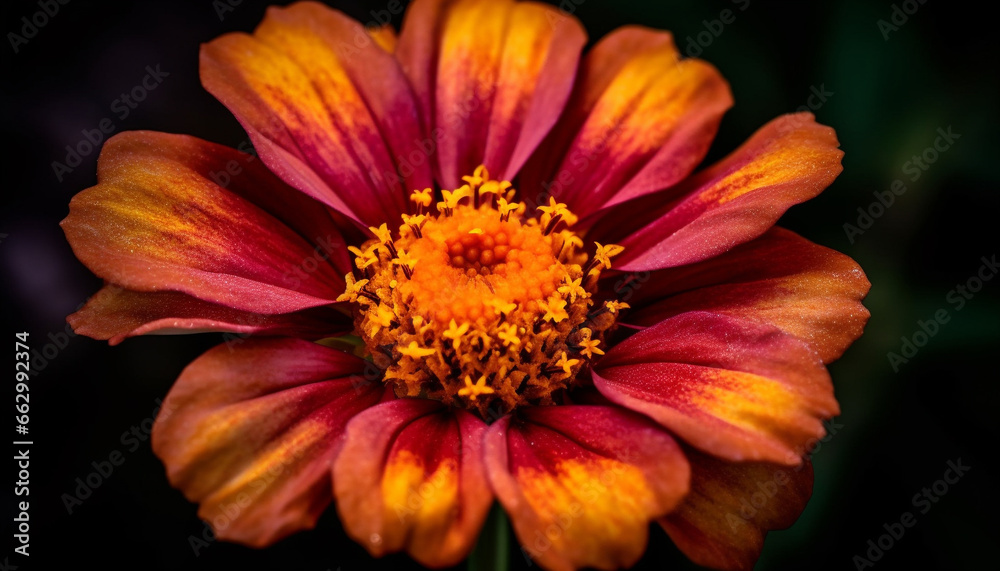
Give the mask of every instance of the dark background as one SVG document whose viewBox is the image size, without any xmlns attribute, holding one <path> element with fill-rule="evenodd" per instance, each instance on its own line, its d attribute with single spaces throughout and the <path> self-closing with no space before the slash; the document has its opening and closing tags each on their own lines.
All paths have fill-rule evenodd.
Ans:
<svg viewBox="0 0 1000 571">
<path fill-rule="evenodd" d="M 736 103 L 723 122 L 709 159 L 721 157 L 771 118 L 808 104 L 812 86 L 832 93 L 816 111 L 819 121 L 835 127 L 845 152 L 844 172 L 821 197 L 792 209 L 781 223 L 817 242 L 849 254 L 862 265 L 874 286 L 866 302 L 873 315 L 864 335 L 831 369 L 843 413 L 831 438 L 815 451 L 816 485 L 812 502 L 792 529 L 770 534 L 758 569 L 855 569 L 853 559 L 906 511 L 916 512 L 910 498 L 943 476 L 947 461 L 959 459 L 972 468 L 875 563 L 877 569 L 974 569 L 994 566 L 998 525 L 997 474 L 990 465 L 997 448 L 997 342 L 1000 337 L 1000 280 L 989 281 L 960 311 L 945 297 L 976 274 L 983 257 L 998 253 L 998 46 L 994 18 L 959 1 L 927 0 L 885 40 L 876 21 L 892 17 L 892 2 L 772 3 L 688 2 L 576 0 L 575 12 L 595 40 L 620 25 L 636 23 L 672 31 L 682 52 L 727 7 L 736 17 L 700 54 L 718 67 L 731 84 Z M 111 4 L 73 0 L 14 53 L 8 41 L 3 46 L 3 209 L 0 220 L 4 332 L 29 331 L 33 349 L 58 340 L 67 316 L 100 285 L 73 256 L 57 223 L 66 215 L 71 196 L 96 182 L 96 150 L 59 182 L 50 166 L 105 117 L 112 117 L 117 130 L 146 129 L 192 134 L 235 147 L 247 139 L 234 118 L 199 85 L 198 45 L 228 31 L 250 31 L 262 18 L 266 3 L 244 0 L 220 18 L 212 2 Z M 31 382 L 31 558 L 14 555 L 10 518 L 3 518 L 3 558 L 24 569 L 52 568 L 57 561 L 108 569 L 338 569 L 415 567 L 408 557 L 397 555 L 374 562 L 342 533 L 332 509 L 314 531 L 300 533 L 263 552 L 215 542 L 195 556 L 187 538 L 204 532 L 194 507 L 169 485 L 147 441 L 133 451 L 120 440 L 122 433 L 150 418 L 183 366 L 222 338 L 216 334 L 193 336 L 136 338 L 114 348 L 83 337 L 70 338 Z M 117 449 L 126 460 L 70 515 L 61 497 Z M 951 317 L 916 355 L 893 371 L 887 356 L 941 308 Z M 149 64 L 170 74 L 122 121 L 110 110 L 111 102 L 140 82 Z M 908 188 L 864 233 L 849 239 L 844 229 L 899 177 Z M 693 568 L 657 527 L 639 569 Z M 948 127 L 961 136 L 915 181 L 902 169 Z M 20 33 L 21 19 L 40 10 L 36 2 L 5 2 L 1 31 Z M 385 0 L 333 2 L 334 6 L 366 23 Z M 16 474 L 12 463 L 3 469 L 6 482 Z"/>
</svg>

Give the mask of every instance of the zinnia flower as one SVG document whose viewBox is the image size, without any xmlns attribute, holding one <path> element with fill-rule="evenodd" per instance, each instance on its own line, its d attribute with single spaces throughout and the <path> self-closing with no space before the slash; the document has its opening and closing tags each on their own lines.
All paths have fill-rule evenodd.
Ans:
<svg viewBox="0 0 1000 571">
<path fill-rule="evenodd" d="M 806 113 L 778 117 L 719 163 L 695 174 L 732 99 L 726 81 L 705 61 L 681 58 L 669 33 L 632 26 L 615 30 L 580 57 L 587 37 L 576 19 L 547 5 L 498 0 L 415 0 L 400 31 L 366 28 L 337 11 L 309 2 L 271 10 L 253 34 L 229 33 L 201 47 L 201 81 L 245 126 L 259 158 L 188 136 L 149 132 L 125 132 L 108 141 L 100 157 L 97 185 L 75 196 L 63 226 L 77 257 L 108 284 L 69 320 L 77 332 L 115 343 L 133 335 L 217 331 L 237 334 L 188 365 L 170 392 L 152 438 L 172 484 L 181 489 L 221 538 L 259 547 L 311 526 L 333 501 L 348 534 L 375 556 L 402 550 L 429 567 L 455 564 L 468 555 L 495 499 L 506 512 L 526 555 L 547 569 L 628 567 L 641 557 L 655 521 L 693 561 L 717 568 L 752 568 L 767 531 L 793 523 L 809 497 L 813 477 L 804 456 L 838 409 L 826 367 L 858 337 L 869 314 L 860 303 L 870 285 L 853 260 L 772 225 L 788 208 L 819 194 L 841 171 L 837 138 Z"/>
</svg>

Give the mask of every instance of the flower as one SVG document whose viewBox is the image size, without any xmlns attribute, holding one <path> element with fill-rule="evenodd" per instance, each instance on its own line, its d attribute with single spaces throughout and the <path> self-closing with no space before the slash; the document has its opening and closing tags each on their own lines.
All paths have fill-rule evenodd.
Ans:
<svg viewBox="0 0 1000 571">
<path fill-rule="evenodd" d="M 495 498 L 507 513 L 525 553 L 546 569 L 611 568 L 633 564 L 644 551 L 650 522 L 658 522 L 692 561 L 716 568 L 752 568 L 767 530 L 789 525 L 803 509 L 813 481 L 805 453 L 839 409 L 826 368 L 859 336 L 869 313 L 860 303 L 870 284 L 853 260 L 772 225 L 787 208 L 819 194 L 842 171 L 836 135 L 806 112 L 774 119 L 728 157 L 694 175 L 732 98 L 721 75 L 705 61 L 681 58 L 668 33 L 637 27 L 617 29 L 581 56 L 587 36 L 576 19 L 548 5 L 493 0 L 415 0 L 398 36 L 389 28 L 368 29 L 334 10 L 309 2 L 271 9 L 254 34 L 227 34 L 201 47 L 201 81 L 245 126 L 258 157 L 183 135 L 128 131 L 109 140 L 100 156 L 97 185 L 75 196 L 63 227 L 77 257 L 108 284 L 68 319 L 77 332 L 114 343 L 140 334 L 221 331 L 236 335 L 189 364 L 172 389 L 154 428 L 153 445 L 168 474 L 223 539 L 261 547 L 307 527 L 334 501 L 346 532 L 376 556 L 401 550 L 430 567 L 455 564 L 468 554 Z"/>
</svg>

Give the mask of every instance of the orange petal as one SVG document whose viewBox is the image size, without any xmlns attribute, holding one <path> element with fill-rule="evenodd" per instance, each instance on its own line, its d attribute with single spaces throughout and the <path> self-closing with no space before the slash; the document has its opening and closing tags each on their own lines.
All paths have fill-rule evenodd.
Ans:
<svg viewBox="0 0 1000 571">
<path fill-rule="evenodd" d="M 583 216 L 609 206 L 671 186 L 686 177 L 705 156 L 723 114 L 733 103 L 728 85 L 715 68 L 700 59 L 681 59 L 669 33 L 631 26 L 609 33 L 584 58 L 577 83 L 565 114 L 539 151 L 525 169 L 520 189 L 530 201 L 545 203 L 549 194 L 567 204 L 574 213 Z"/>
<path fill-rule="evenodd" d="M 450 409 L 435 400 L 400 399 L 375 407 L 356 417 L 348 426 L 346 441 L 333 467 L 335 493 L 342 522 L 347 533 L 376 557 L 403 549 L 423 565 L 438 567 L 458 564 L 471 551 L 493 500 L 482 465 L 480 446 L 486 424 L 464 410 Z"/>
<path fill-rule="evenodd" d="M 508 0 L 415 0 L 407 12 L 396 53 L 419 98 L 427 128 L 437 143 L 436 161 L 439 179 L 446 189 L 462 185 L 461 176 L 473 173 L 473 169 L 483 163 L 494 177 L 511 180 L 556 121 L 571 91 L 580 52 L 587 38 L 579 21 L 548 5 Z"/>
<path fill-rule="evenodd" d="M 509 515 L 523 552 L 545 568 L 558 570 L 585 567 L 613 569 L 634 564 L 645 550 L 649 522 L 670 512 L 688 491 L 689 468 L 680 448 L 664 430 L 642 417 L 615 406 L 567 405 L 519 409 L 518 415 L 505 417 L 491 425 L 486 437 L 486 467 L 495 493 Z"/>
<path fill-rule="evenodd" d="M 798 464 L 810 443 L 826 433 L 821 421 L 840 412 L 828 374 L 820 358 L 806 344 L 774 327 L 705 312 L 691 312 L 672 317 L 641 331 L 610 349 L 597 365 L 593 375 L 596 388 L 612 401 L 652 418 L 695 447 L 731 461 L 757 460 L 791 464 Z"/>
<path fill-rule="evenodd" d="M 751 571 L 761 552 L 767 531 L 789 527 L 799 517 L 811 495 L 813 483 L 813 471 L 810 463 L 806 462 L 796 468 L 762 463 L 731 463 L 690 451 L 687 457 L 691 463 L 691 492 L 677 509 L 659 521 L 680 550 L 696 564 L 715 569 L 739 571 Z"/>
<path fill-rule="evenodd" d="M 125 132 L 110 139 L 105 145 L 98 164 L 98 184 L 76 195 L 70 203 L 70 214 L 61 224 L 77 257 L 98 276 L 134 291 L 179 291 L 208 302 L 255 313 L 285 313 L 332 303 L 343 290 L 347 251 L 342 238 L 322 206 L 285 185 L 251 156 L 188 136 L 148 132 Z M 242 169 L 227 180 L 222 178 L 230 164 Z"/>
<path fill-rule="evenodd" d="M 388 53 L 394 53 L 398 41 L 398 37 L 394 28 L 387 23 L 377 27 L 372 27 L 366 26 L 366 31 L 379 46 Z"/>
<path fill-rule="evenodd" d="M 718 255 L 767 231 L 789 207 L 814 197 L 824 190 L 842 170 L 839 144 L 833 129 L 817 124 L 809 112 L 778 117 L 763 127 L 738 149 L 720 162 L 664 193 L 611 210 L 597 226 L 603 225 L 603 238 L 626 248 L 616 260 L 616 268 L 630 271 L 653 270 L 693 263 Z"/>
<path fill-rule="evenodd" d="M 210 524 L 218 537 L 260 548 L 296 531 L 311 528 L 331 500 L 330 466 L 346 422 L 354 415 L 379 402 L 384 387 L 366 369 L 371 364 L 350 355 L 306 341 L 290 339 L 261 340 L 251 339 L 233 347 L 219 346 L 204 354 L 185 369 L 165 400 L 153 430 L 153 450 L 166 466 L 168 478 L 190 500 L 200 504 L 199 516 Z"/>
<path fill-rule="evenodd" d="M 400 213 L 407 212 L 409 190 L 432 186 L 427 145 L 434 146 L 422 129 L 415 99 L 397 62 L 359 23 L 319 3 L 301 2 L 285 8 L 271 8 L 253 35 L 238 33 L 226 34 L 201 47 L 201 75 L 204 86 L 233 112 L 247 130 L 263 161 L 288 183 L 367 226 L 398 219 Z"/>
<path fill-rule="evenodd" d="M 267 315 L 237 310 L 203 301 L 186 294 L 175 292 L 135 292 L 110 283 L 89 299 L 84 307 L 66 319 L 76 333 L 97 339 L 108 340 L 111 345 L 117 345 L 127 338 L 140 335 L 215 332 L 226 332 L 237 334 L 226 340 L 227 345 L 241 344 L 248 335 L 284 335 L 310 339 L 318 339 L 352 331 L 353 326 L 348 316 L 330 307 L 312 308 L 289 314 Z"/>
<path fill-rule="evenodd" d="M 646 280 L 629 285 L 617 277 L 615 296 L 633 307 L 625 319 L 630 324 L 650 326 L 670 317 L 690 311 L 706 311 L 773 325 L 803 340 L 816 350 L 826 363 L 835 360 L 860 336 L 870 312 L 860 303 L 871 286 L 861 268 L 849 257 L 811 242 L 787 230 L 774 228 L 760 238 L 739 246 L 720 256 L 694 264 L 662 270 L 649 274 Z"/>
</svg>

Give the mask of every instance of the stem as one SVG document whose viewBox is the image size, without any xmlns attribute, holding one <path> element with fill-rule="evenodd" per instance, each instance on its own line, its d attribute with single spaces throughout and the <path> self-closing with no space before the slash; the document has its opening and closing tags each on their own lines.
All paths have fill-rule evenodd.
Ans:
<svg viewBox="0 0 1000 571">
<path fill-rule="evenodd" d="M 476 545 L 468 560 L 468 571 L 507 571 L 509 566 L 510 544 L 510 535 L 508 519 L 503 509 L 498 503 L 494 503 L 484 525 Z"/>
</svg>

